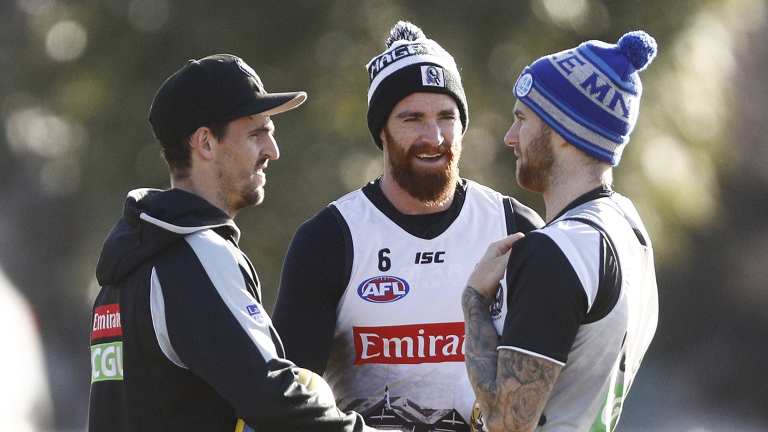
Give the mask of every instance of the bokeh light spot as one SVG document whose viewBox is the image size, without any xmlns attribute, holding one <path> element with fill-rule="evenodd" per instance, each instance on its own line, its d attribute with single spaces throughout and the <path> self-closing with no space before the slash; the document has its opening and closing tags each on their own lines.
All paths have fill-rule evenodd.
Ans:
<svg viewBox="0 0 768 432">
<path fill-rule="evenodd" d="M 589 4 L 587 0 L 541 0 L 533 4 L 534 13 L 540 18 L 551 22 L 560 27 L 567 27 L 578 28 L 582 26 L 589 16 L 588 9 Z"/>
<path fill-rule="evenodd" d="M 62 196 L 69 195 L 77 191 L 80 185 L 80 165 L 76 159 L 65 159 L 63 160 L 56 160 L 47 162 L 40 171 L 40 184 L 43 191 L 52 196 Z"/>
<path fill-rule="evenodd" d="M 55 0 L 17 0 L 17 5 L 20 10 L 28 14 L 33 15 L 39 15 L 47 12 L 51 10 L 55 5 Z"/>
<path fill-rule="evenodd" d="M 342 158 L 339 162 L 338 169 L 342 182 L 347 189 L 356 189 L 367 183 L 371 179 L 381 175 L 382 169 L 382 162 L 380 158 L 360 153 L 351 153 Z"/>
<path fill-rule="evenodd" d="M 43 108 L 36 107 L 15 111 L 9 114 L 6 119 L 6 135 L 12 151 L 20 155 L 33 155 L 45 159 L 59 159 L 68 157 L 78 152 L 80 147 L 86 143 L 86 133 L 83 127 L 55 115 Z"/>
<path fill-rule="evenodd" d="M 75 21 L 61 21 L 52 26 L 46 36 L 46 51 L 49 57 L 58 62 L 64 62 L 74 60 L 80 57 L 83 53 L 87 44 L 87 32 L 83 26 Z"/>
<path fill-rule="evenodd" d="M 132 0 L 129 6 L 128 15 L 129 21 L 134 28 L 139 31 L 149 33 L 159 31 L 166 23 L 170 15 L 171 6 L 167 0 Z"/>
</svg>

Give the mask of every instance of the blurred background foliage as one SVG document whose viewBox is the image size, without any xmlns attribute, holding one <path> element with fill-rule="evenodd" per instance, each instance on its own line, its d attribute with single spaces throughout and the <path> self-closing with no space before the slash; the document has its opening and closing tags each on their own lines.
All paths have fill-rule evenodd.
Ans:
<svg viewBox="0 0 768 432">
<path fill-rule="evenodd" d="M 768 325 L 766 283 L 768 276 L 768 167 L 767 126 L 768 10 L 763 0 L 610 1 L 606 0 L 434 1 L 332 0 L 293 2 L 141 0 L 9 0 L 0 2 L 0 264 L 32 309 L 41 332 L 52 409 L 39 408 L 40 427 L 50 430 L 82 430 L 86 418 L 89 374 L 88 343 L 89 310 L 97 290 L 93 271 L 103 239 L 121 211 L 125 192 L 137 187 L 168 187 L 166 169 L 145 117 L 158 85 L 188 59 L 223 51 L 241 56 L 257 71 L 270 91 L 307 90 L 311 98 L 301 109 L 275 118 L 282 159 L 270 166 L 267 199 L 263 206 L 242 212 L 237 221 L 244 233 L 241 245 L 255 263 L 264 281 L 266 306 L 272 307 L 284 253 L 296 227 L 333 199 L 380 174 L 382 157 L 370 138 L 365 122 L 367 79 L 363 64 L 383 49 L 386 32 L 397 19 L 411 20 L 454 55 L 461 69 L 470 107 L 470 126 L 464 141 L 462 175 L 513 195 L 543 212 L 542 201 L 515 186 L 513 154 L 503 148 L 502 137 L 512 120 L 512 86 L 520 70 L 533 59 L 592 38 L 613 42 L 624 32 L 640 28 L 656 36 L 661 54 L 642 76 L 645 87 L 640 120 L 616 176 L 616 189 L 634 198 L 655 240 L 661 304 L 660 327 L 624 414 L 619 430 L 765 430 L 768 426 L 768 383 L 763 374 Z"/>
</svg>

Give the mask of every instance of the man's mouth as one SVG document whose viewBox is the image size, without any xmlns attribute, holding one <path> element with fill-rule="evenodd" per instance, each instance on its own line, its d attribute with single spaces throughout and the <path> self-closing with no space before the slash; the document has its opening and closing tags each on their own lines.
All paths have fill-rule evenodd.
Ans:
<svg viewBox="0 0 768 432">
<path fill-rule="evenodd" d="M 421 153 L 416 155 L 416 157 L 420 160 L 429 162 L 433 162 L 438 160 L 444 156 L 444 154 L 442 153 Z"/>
</svg>

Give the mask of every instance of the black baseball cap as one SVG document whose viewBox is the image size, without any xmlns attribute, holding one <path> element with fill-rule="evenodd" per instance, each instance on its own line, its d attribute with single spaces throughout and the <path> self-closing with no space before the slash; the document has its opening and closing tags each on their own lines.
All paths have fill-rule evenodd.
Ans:
<svg viewBox="0 0 768 432">
<path fill-rule="evenodd" d="M 155 96 L 149 111 L 149 120 L 156 138 L 164 144 L 187 137 L 199 127 L 256 114 L 265 114 L 272 115 L 290 110 L 302 104 L 307 98 L 306 92 L 268 93 L 255 71 L 240 58 L 229 54 L 216 54 L 197 60 L 190 60 L 180 69 L 165 80 Z"/>
</svg>

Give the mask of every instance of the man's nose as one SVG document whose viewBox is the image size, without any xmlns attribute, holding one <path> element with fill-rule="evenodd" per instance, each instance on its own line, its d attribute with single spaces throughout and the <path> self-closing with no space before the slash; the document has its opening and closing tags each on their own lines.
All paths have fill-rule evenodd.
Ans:
<svg viewBox="0 0 768 432">
<path fill-rule="evenodd" d="M 445 134 L 440 126 L 437 121 L 429 121 L 425 124 L 422 136 L 423 140 L 436 146 L 440 146 L 445 140 Z"/>
<path fill-rule="evenodd" d="M 279 147 L 274 136 L 269 136 L 269 144 L 266 149 L 265 153 L 267 157 L 271 160 L 275 160 L 279 159 L 280 155 Z"/>
<path fill-rule="evenodd" d="M 511 147 L 515 147 L 519 142 L 519 134 L 518 136 L 519 129 L 518 122 L 514 122 L 510 127 L 506 133 L 504 137 L 504 142 L 506 146 Z"/>
</svg>

